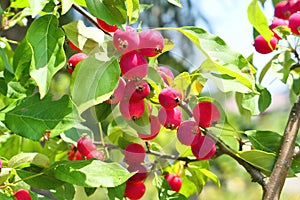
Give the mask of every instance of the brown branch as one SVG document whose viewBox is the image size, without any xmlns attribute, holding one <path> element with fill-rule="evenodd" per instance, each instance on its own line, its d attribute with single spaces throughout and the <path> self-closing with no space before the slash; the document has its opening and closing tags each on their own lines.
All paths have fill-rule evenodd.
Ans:
<svg viewBox="0 0 300 200">
<path fill-rule="evenodd" d="M 284 133 L 281 146 L 278 157 L 271 174 L 267 183 L 266 188 L 263 195 L 263 200 L 279 200 L 281 192 L 286 178 L 292 163 L 294 155 L 295 149 L 295 143 L 300 124 L 300 95 L 297 102 L 293 106 L 291 110 L 287 124 Z"/>
</svg>

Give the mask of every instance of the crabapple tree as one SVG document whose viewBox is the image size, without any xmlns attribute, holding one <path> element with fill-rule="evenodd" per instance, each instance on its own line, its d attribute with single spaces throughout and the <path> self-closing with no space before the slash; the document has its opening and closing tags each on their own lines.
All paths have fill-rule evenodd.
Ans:
<svg viewBox="0 0 300 200">
<path fill-rule="evenodd" d="M 299 145 L 296 140 L 300 122 L 300 58 L 299 54 L 300 0 L 274 1 L 274 18 L 269 23 L 262 10 L 265 1 L 251 0 L 247 11 L 249 22 L 254 28 L 253 53 L 274 55 L 259 73 L 251 56 L 247 58 L 232 49 L 219 37 L 202 28 L 193 26 L 173 27 L 155 27 L 147 28 L 139 18 L 143 11 L 151 9 L 151 5 L 142 4 L 137 0 L 41 0 L 37 3 L 31 0 L 11 0 L 8 7 L 0 9 L 2 22 L 0 31 L 5 33 L 19 24 L 28 30 L 22 41 L 15 41 L 8 37 L 0 36 L 0 199 L 16 199 L 20 200 L 45 199 L 71 200 L 83 195 L 87 198 L 100 193 L 102 199 L 175 199 L 184 200 L 201 193 L 209 181 L 222 188 L 221 182 L 210 166 L 225 154 L 238 163 L 262 188 L 264 200 L 279 199 L 285 179 L 300 172 Z M 233 96 L 241 116 L 249 119 L 266 111 L 274 99 L 262 81 L 270 69 L 275 71 L 281 81 L 289 87 L 290 99 L 292 107 L 286 127 L 281 133 L 264 130 L 237 130 L 225 106 L 224 97 Z M 160 62 L 160 57 L 171 52 L 176 44 L 167 36 L 166 32 L 176 32 L 189 39 L 206 58 L 194 70 L 179 72 L 175 66 Z M 220 98 L 213 98 L 207 91 L 209 81 L 217 87 Z M 62 18 L 73 11 L 80 15 L 82 19 L 65 22 Z M 58 94 L 53 89 L 55 80 L 67 90 Z M 165 0 L 171 6 L 183 7 L 180 0 Z M 63 85 L 59 75 L 64 75 L 69 82 Z M 96 122 L 97 128 L 88 125 L 90 121 Z M 223 131 L 230 140 L 224 139 Z M 252 148 L 245 149 L 245 143 Z"/>
</svg>

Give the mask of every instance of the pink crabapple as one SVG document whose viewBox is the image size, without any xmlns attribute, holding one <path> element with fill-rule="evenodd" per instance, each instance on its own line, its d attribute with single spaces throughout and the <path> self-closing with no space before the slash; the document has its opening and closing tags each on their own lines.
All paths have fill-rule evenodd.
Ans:
<svg viewBox="0 0 300 200">
<path fill-rule="evenodd" d="M 14 197 L 18 200 L 32 200 L 32 198 L 29 192 L 30 191 L 28 191 L 24 189 L 22 189 L 18 190 L 18 191 L 14 193 Z"/>
<path fill-rule="evenodd" d="M 166 179 L 171 189 L 172 190 L 178 192 L 180 191 L 182 184 L 182 180 L 180 176 L 176 174 L 172 174 L 170 173 L 165 175 L 165 179 Z"/>
<path fill-rule="evenodd" d="M 160 122 L 164 127 L 172 130 L 177 128 L 180 124 L 182 120 L 182 110 L 181 112 L 180 108 L 176 107 L 172 109 L 166 109 L 163 107 L 161 107 L 158 113 L 158 118 Z"/>
<path fill-rule="evenodd" d="M 80 153 L 81 155 L 88 156 L 92 151 L 96 150 L 96 146 L 93 143 L 92 139 L 87 135 L 85 135 L 81 137 L 77 142 L 77 149 Z"/>
<path fill-rule="evenodd" d="M 216 145 L 214 140 L 208 136 L 203 136 L 199 134 L 195 137 L 193 142 L 191 145 L 191 149 L 194 156 L 199 160 L 205 160 L 209 159 L 215 154 L 216 150 Z"/>
<path fill-rule="evenodd" d="M 198 103 L 194 106 L 193 113 L 194 118 L 198 125 L 204 128 L 207 128 L 213 125 L 219 121 L 220 119 L 220 112 L 218 108 L 214 103 L 206 101 Z"/>
<path fill-rule="evenodd" d="M 300 33 L 298 29 L 299 29 L 300 25 L 300 13 L 295 13 L 291 15 L 289 19 L 289 23 L 288 26 L 291 30 L 291 32 L 297 35 L 300 35 Z"/>
<path fill-rule="evenodd" d="M 120 61 L 120 66 L 121 72 L 123 76 L 124 77 L 129 80 L 132 80 L 138 78 L 145 78 L 148 72 L 148 64 L 146 59 L 141 53 L 134 51 L 132 51 L 128 53 L 122 55 Z"/>
<path fill-rule="evenodd" d="M 147 29 L 148 30 L 144 30 L 139 33 L 139 51 L 145 56 L 149 57 L 153 57 L 159 54 L 160 52 L 161 54 L 164 47 L 164 39 L 160 32 L 159 32 L 155 30 Z"/>
<path fill-rule="evenodd" d="M 136 182 L 143 181 L 146 179 L 148 174 L 147 169 L 146 167 L 138 163 L 134 163 L 130 165 L 129 165 L 127 169 L 128 169 L 129 172 L 137 172 L 137 173 L 133 175 L 133 176 L 128 179 L 128 181 Z"/>
<path fill-rule="evenodd" d="M 143 197 L 144 194 L 146 190 L 146 187 L 144 183 L 140 181 L 141 182 L 136 182 L 126 181 L 126 186 L 124 194 L 125 197 L 127 197 L 132 200 L 137 200 Z"/>
<path fill-rule="evenodd" d="M 124 91 L 126 84 L 125 80 L 121 77 L 119 77 L 119 80 L 117 88 L 115 89 L 113 93 L 110 97 L 106 102 L 110 104 L 115 104 L 119 102 L 120 102 L 124 95 Z"/>
<path fill-rule="evenodd" d="M 275 50 L 277 45 L 277 41 L 278 41 L 276 37 L 274 35 L 270 42 L 270 46 L 269 43 L 262 37 L 264 36 L 259 35 L 255 38 L 254 43 L 255 50 L 259 53 L 264 54 L 272 53 L 271 52 Z"/>
<path fill-rule="evenodd" d="M 73 55 L 69 58 L 68 62 L 68 66 L 67 67 L 68 71 L 70 74 L 71 76 L 77 64 L 81 61 L 87 58 L 88 56 L 86 54 L 82 53 L 77 53 Z"/>
<path fill-rule="evenodd" d="M 145 105 L 144 100 L 134 101 L 129 100 L 125 98 L 124 99 L 120 101 L 120 105 L 119 106 L 121 115 L 126 119 L 129 120 L 135 120 L 141 117 L 144 113 L 145 109 Z"/>
<path fill-rule="evenodd" d="M 185 145 L 190 146 L 193 142 L 194 138 L 199 134 L 201 134 L 201 131 L 196 122 L 191 120 L 185 120 L 187 121 L 183 121 L 179 126 L 177 130 L 177 137 L 179 141 L 180 142 Z"/>
<path fill-rule="evenodd" d="M 127 26 L 125 31 L 118 29 L 114 32 L 113 39 L 113 43 L 116 49 L 122 53 L 123 54 L 133 51 L 137 49 L 139 45 L 139 37 L 138 33 L 132 28 L 133 27 Z"/>
<path fill-rule="evenodd" d="M 86 156 L 87 161 L 88 160 L 94 158 L 98 159 L 102 161 L 104 161 L 104 158 L 105 156 L 103 151 L 96 149 L 92 151 Z"/>
<path fill-rule="evenodd" d="M 284 19 L 288 19 L 290 17 L 291 13 L 291 9 L 290 5 L 288 1 L 280 1 L 282 2 L 278 2 L 275 6 L 274 11 L 274 16 L 278 18 Z"/>
<path fill-rule="evenodd" d="M 161 105 L 162 106 L 167 109 L 171 109 L 175 107 L 180 104 L 181 100 L 182 100 L 182 96 L 181 92 L 174 88 L 168 87 L 160 91 L 158 98 Z"/>
<path fill-rule="evenodd" d="M 124 160 L 128 165 L 139 164 L 143 162 L 145 158 L 146 154 L 146 152 L 143 146 L 137 143 L 132 143 L 128 145 L 127 145 L 124 150 Z"/>
<path fill-rule="evenodd" d="M 275 29 L 277 27 L 282 26 L 286 26 L 287 28 L 288 24 L 287 21 L 279 18 L 274 18 L 272 22 L 269 27 L 272 32 L 273 32 L 275 37 L 279 40 L 282 38 L 274 32 L 273 29 Z"/>
<path fill-rule="evenodd" d="M 136 80 L 132 80 L 127 83 L 125 88 L 124 90 L 124 94 L 125 98 L 131 99 L 129 100 L 132 101 L 138 101 L 143 99 L 147 97 L 150 93 L 150 87 L 148 83 L 144 80 L 134 81 Z"/>
</svg>

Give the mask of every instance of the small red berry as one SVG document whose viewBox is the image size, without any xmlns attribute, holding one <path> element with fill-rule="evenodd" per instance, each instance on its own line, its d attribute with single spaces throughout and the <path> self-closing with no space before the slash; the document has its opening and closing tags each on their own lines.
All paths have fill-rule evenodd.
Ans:
<svg viewBox="0 0 300 200">
<path fill-rule="evenodd" d="M 125 98 L 130 99 L 130 101 L 138 101 L 143 99 L 147 97 L 150 93 L 150 87 L 148 83 L 146 81 L 142 80 L 137 81 L 133 80 L 127 83 L 125 88 L 124 90 L 124 94 Z"/>
<path fill-rule="evenodd" d="M 176 107 L 172 109 L 166 109 L 163 107 L 161 107 L 158 113 L 158 118 L 160 122 L 164 127 L 169 129 L 173 129 L 177 128 L 180 124 L 182 120 L 182 110 L 181 112 L 180 108 Z"/>
<path fill-rule="evenodd" d="M 90 152 L 94 151 L 95 149 L 96 151 L 96 147 L 93 143 L 92 139 L 87 135 L 83 136 L 77 141 L 77 148 L 80 153 L 85 156 L 88 156 Z"/>
<path fill-rule="evenodd" d="M 193 142 L 193 141 L 196 136 L 196 135 L 201 134 L 201 131 L 198 125 L 195 121 L 189 120 L 188 120 L 181 123 L 177 130 L 177 137 L 180 142 L 185 145 L 190 146 Z"/>
<path fill-rule="evenodd" d="M 270 44 L 260 35 L 259 35 L 255 38 L 254 42 L 254 46 L 256 51 L 262 54 L 266 54 L 270 53 L 274 50 L 276 49 L 278 39 L 277 41 L 277 38 L 275 36 L 271 39 Z"/>
<path fill-rule="evenodd" d="M 193 110 L 193 115 L 198 125 L 204 128 L 207 128 L 213 125 L 219 121 L 220 117 L 220 112 L 217 106 L 211 102 L 207 102 L 201 102 L 195 105 L 194 109 Z"/>
<path fill-rule="evenodd" d="M 125 80 L 121 77 L 119 77 L 119 82 L 117 87 L 114 91 L 112 95 L 110 97 L 106 102 L 110 104 L 118 104 L 116 103 L 120 102 L 124 95 L 124 91 L 126 84 Z"/>
<path fill-rule="evenodd" d="M 107 32 L 114 32 L 119 28 L 115 25 L 110 25 L 108 24 L 104 21 L 98 18 L 97 17 L 97 22 L 101 29 L 102 29 Z"/>
<path fill-rule="evenodd" d="M 279 40 L 282 38 L 274 32 L 273 29 L 277 28 L 275 27 L 284 26 L 288 26 L 288 25 L 287 21 L 282 19 L 276 18 L 274 18 L 270 26 L 269 27 L 272 31 L 273 32 L 275 37 Z"/>
<path fill-rule="evenodd" d="M 22 189 L 18 190 L 18 191 L 14 193 L 14 197 L 18 200 L 32 200 L 32 198 L 29 192 L 30 191 L 28 191 L 24 189 Z"/>
<path fill-rule="evenodd" d="M 180 104 L 181 100 L 182 100 L 182 96 L 181 92 L 174 88 L 172 88 L 168 87 L 160 91 L 160 93 L 158 97 L 161 105 L 162 106 L 167 109 L 171 109 L 175 107 Z"/>
<path fill-rule="evenodd" d="M 105 156 L 104 157 L 104 152 L 100 150 L 96 149 L 92 151 L 86 156 L 86 160 L 87 158 L 88 160 L 94 158 L 98 159 L 102 161 L 103 161 Z"/>
<path fill-rule="evenodd" d="M 139 46 L 139 51 L 145 56 L 149 57 L 153 57 L 159 54 L 160 52 L 161 54 L 164 47 L 164 39 L 162 35 L 158 31 L 149 29 L 147 30 L 143 30 L 143 31 L 139 33 L 139 41 L 140 39 Z"/>
<path fill-rule="evenodd" d="M 166 176 L 165 174 L 165 179 L 166 179 L 171 189 L 172 190 L 178 192 L 180 191 L 182 185 L 182 181 L 181 177 L 176 174 L 167 174 Z"/>
<path fill-rule="evenodd" d="M 127 197 L 132 200 L 137 200 L 143 197 L 144 194 L 146 190 L 146 187 L 143 182 L 135 182 L 127 181 L 126 184 L 125 193 L 124 191 L 124 196 Z"/>
<path fill-rule="evenodd" d="M 139 36 L 138 34 L 132 27 L 128 26 L 126 27 L 126 31 L 121 31 L 123 30 L 118 29 L 114 32 L 113 39 L 113 43 L 116 49 L 122 53 L 124 54 L 137 49 L 139 44 Z"/>
<path fill-rule="evenodd" d="M 138 78 L 145 78 L 148 72 L 148 63 L 145 57 L 140 53 L 135 51 L 132 51 L 123 55 L 122 56 L 120 60 L 120 66 L 121 72 L 123 76 L 124 77 L 129 80 L 132 80 Z"/>
<path fill-rule="evenodd" d="M 203 136 L 199 134 L 199 135 L 196 136 L 191 146 L 191 149 L 194 156 L 199 160 L 205 160 L 209 159 L 215 154 L 216 150 L 216 148 L 215 141 L 208 136 Z"/>
<path fill-rule="evenodd" d="M 146 154 L 146 152 L 143 146 L 137 143 L 133 143 L 128 145 L 127 145 L 125 149 L 124 150 L 124 160 L 127 164 L 132 165 L 137 163 L 138 164 L 142 163 L 144 161 Z"/>
<path fill-rule="evenodd" d="M 128 120 L 135 120 L 139 118 L 144 114 L 145 108 L 144 100 L 134 101 L 129 100 L 125 98 L 126 99 L 121 100 L 120 105 L 120 111 L 123 117 Z"/>
<path fill-rule="evenodd" d="M 299 29 L 300 25 L 300 13 L 295 13 L 291 15 L 289 19 L 289 23 L 288 25 L 291 30 L 291 32 L 297 35 L 300 35 L 300 33 L 298 29 Z"/>
<path fill-rule="evenodd" d="M 291 13 L 291 9 L 290 5 L 288 1 L 282 1 L 280 2 L 275 5 L 274 14 L 275 17 L 283 19 L 288 19 L 290 17 Z"/>
<path fill-rule="evenodd" d="M 87 58 L 88 56 L 86 54 L 82 53 L 78 53 L 73 55 L 69 58 L 68 63 L 68 67 L 67 65 L 68 72 L 72 75 L 73 72 L 77 64 L 81 61 Z"/>
</svg>

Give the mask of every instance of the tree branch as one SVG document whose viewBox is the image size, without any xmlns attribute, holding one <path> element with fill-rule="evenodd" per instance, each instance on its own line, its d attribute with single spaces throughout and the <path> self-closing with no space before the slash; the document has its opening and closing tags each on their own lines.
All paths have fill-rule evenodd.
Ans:
<svg viewBox="0 0 300 200">
<path fill-rule="evenodd" d="M 287 124 L 284 133 L 281 146 L 278 157 L 271 174 L 267 183 L 266 188 L 263 195 L 263 200 L 279 200 L 281 192 L 285 181 L 293 160 L 295 149 L 295 143 L 300 124 L 300 95 L 297 102 L 293 106 L 291 110 Z"/>
</svg>

